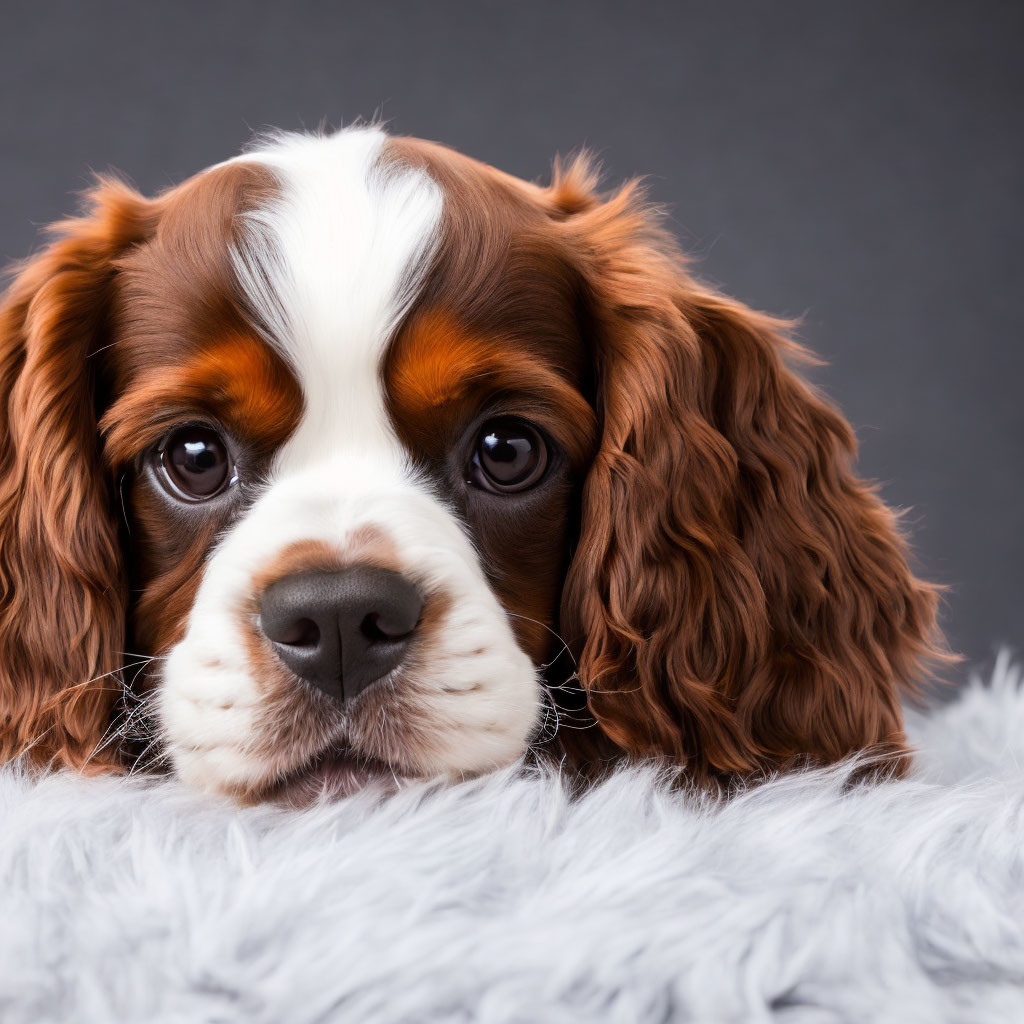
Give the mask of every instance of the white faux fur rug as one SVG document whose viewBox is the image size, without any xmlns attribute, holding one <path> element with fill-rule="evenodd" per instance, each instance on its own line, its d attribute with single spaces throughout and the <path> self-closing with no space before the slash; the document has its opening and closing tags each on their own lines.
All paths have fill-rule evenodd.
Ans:
<svg viewBox="0 0 1024 1024">
<path fill-rule="evenodd" d="M 557 779 L 503 775 L 445 790 L 418 787 L 377 806 L 366 795 L 310 811 L 238 810 L 189 795 L 175 784 L 51 777 L 35 784 L 11 769 L 0 774 L 0 1019 L 7 1024 L 61 1022 L 424 1022 L 846 1021 L 857 1022 L 1024 1021 L 1024 696 L 1019 675 L 1002 659 L 990 687 L 973 684 L 957 702 L 912 726 L 924 750 L 917 780 L 843 791 L 841 771 L 777 780 L 720 807 L 667 793 L 648 771 L 625 771 L 579 802 L 571 802 Z"/>
</svg>

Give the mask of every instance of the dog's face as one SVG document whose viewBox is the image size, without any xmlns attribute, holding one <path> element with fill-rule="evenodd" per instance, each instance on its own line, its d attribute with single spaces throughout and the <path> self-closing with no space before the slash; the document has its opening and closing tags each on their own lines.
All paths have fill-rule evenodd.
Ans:
<svg viewBox="0 0 1024 1024">
<path fill-rule="evenodd" d="M 346 789 L 368 776 L 459 776 L 515 761 L 534 738 L 546 698 L 544 670 L 566 640 L 589 706 L 590 737 L 559 737 L 560 750 L 590 758 L 613 750 L 685 760 L 699 773 L 751 772 L 802 756 L 829 761 L 865 744 L 900 745 L 897 689 L 931 645 L 934 595 L 910 575 L 887 510 L 848 471 L 849 428 L 784 366 L 779 325 L 694 284 L 629 188 L 603 202 L 580 163 L 543 190 L 425 142 L 390 139 L 373 127 L 324 137 L 282 137 L 150 201 L 110 183 L 96 190 L 94 210 L 18 276 L 3 309 L 0 388 L 10 433 L 0 448 L 0 535 L 0 701 L 4 749 L 77 763 L 102 761 L 118 670 L 137 653 L 154 659 L 137 686 L 158 713 L 160 749 L 188 782 L 249 799 L 293 790 Z"/>
<path fill-rule="evenodd" d="M 536 669 L 550 651 L 568 548 L 570 502 L 594 448 L 594 413 L 582 394 L 586 362 L 574 311 L 573 274 L 529 237 L 540 231 L 541 214 L 501 184 L 479 175 L 492 209 L 450 207 L 415 147 L 388 144 L 380 131 L 354 131 L 325 139 L 291 140 L 204 174 L 168 201 L 157 236 L 123 257 L 113 315 L 117 396 L 101 421 L 116 467 L 132 467 L 128 502 L 137 600 L 131 620 L 140 650 L 162 652 L 159 704 L 168 752 L 180 774 L 200 785 L 250 792 L 315 767 L 336 776 L 375 762 L 405 774 L 465 774 L 520 757 L 537 722 L 541 695 Z M 462 215 L 473 226 L 472 270 L 438 258 Z M 488 238 L 501 221 L 505 237 Z"/>
</svg>

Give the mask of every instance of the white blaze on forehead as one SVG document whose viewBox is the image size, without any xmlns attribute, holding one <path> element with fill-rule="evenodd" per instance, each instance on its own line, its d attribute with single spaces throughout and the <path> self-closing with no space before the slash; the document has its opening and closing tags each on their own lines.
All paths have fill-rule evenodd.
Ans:
<svg viewBox="0 0 1024 1024">
<path fill-rule="evenodd" d="M 382 158 L 386 135 L 378 128 L 354 128 L 329 136 L 284 135 L 243 158 L 266 165 L 278 178 L 280 191 L 265 207 L 246 214 L 247 229 L 234 255 L 237 273 L 248 298 L 275 346 L 290 360 L 303 389 L 307 407 L 299 429 L 279 455 L 278 465 L 298 468 L 341 446 L 371 455 L 400 457 L 400 447 L 387 418 L 379 370 L 388 341 L 414 297 L 435 246 L 442 205 L 440 188 L 425 172 Z"/>
</svg>

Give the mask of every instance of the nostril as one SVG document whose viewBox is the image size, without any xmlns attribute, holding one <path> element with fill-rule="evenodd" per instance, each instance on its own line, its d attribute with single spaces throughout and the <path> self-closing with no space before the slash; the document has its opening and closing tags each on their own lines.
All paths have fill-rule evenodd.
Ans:
<svg viewBox="0 0 1024 1024">
<path fill-rule="evenodd" d="M 366 615 L 362 621 L 360 629 L 364 637 L 372 643 L 387 642 L 392 642 L 403 639 L 411 633 L 415 627 L 408 628 L 406 624 L 390 619 L 378 612 L 373 612 Z"/>
<path fill-rule="evenodd" d="M 278 635 L 273 638 L 275 642 L 289 646 L 298 647 L 313 647 L 317 645 L 320 639 L 320 629 L 312 619 L 306 618 L 300 618 L 286 625 L 280 630 Z"/>
</svg>

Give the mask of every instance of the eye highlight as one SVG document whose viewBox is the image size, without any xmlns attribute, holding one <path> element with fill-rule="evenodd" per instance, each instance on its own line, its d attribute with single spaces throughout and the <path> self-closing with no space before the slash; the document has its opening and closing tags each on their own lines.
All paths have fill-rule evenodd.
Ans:
<svg viewBox="0 0 1024 1024">
<path fill-rule="evenodd" d="M 470 482 L 489 492 L 504 494 L 520 492 L 535 486 L 543 477 L 549 461 L 548 446 L 540 432 L 525 421 L 505 418 L 487 421 L 477 434 L 469 468 Z"/>
<path fill-rule="evenodd" d="M 202 502 L 217 496 L 237 481 L 237 471 L 222 434 L 210 427 L 198 423 L 175 428 L 158 448 L 158 473 L 165 487 L 173 497 L 190 502 Z"/>
</svg>

